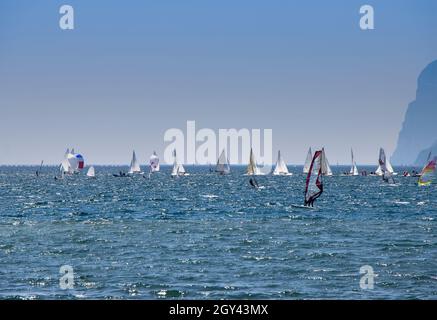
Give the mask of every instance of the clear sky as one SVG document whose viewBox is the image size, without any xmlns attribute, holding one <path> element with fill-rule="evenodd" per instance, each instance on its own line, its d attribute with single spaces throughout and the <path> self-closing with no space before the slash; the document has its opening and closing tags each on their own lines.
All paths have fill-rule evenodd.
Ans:
<svg viewBox="0 0 437 320">
<path fill-rule="evenodd" d="M 302 164 L 309 146 L 325 146 L 330 163 L 349 163 L 349 149 L 353 146 L 357 163 L 376 163 L 380 145 L 384 147 L 389 155 L 393 152 L 407 106 L 415 97 L 417 77 L 424 67 L 437 58 L 437 0 L 360 1 L 356 0 L 307 1 L 251 0 L 95 1 L 83 0 L 45 1 L 1 0 L 0 8 L 0 164 L 35 164 L 44 158 L 47 163 L 59 163 L 66 148 L 72 146 L 83 153 L 89 163 L 128 163 L 133 148 L 143 163 L 155 149 L 161 155 L 166 145 L 163 140 L 164 132 L 170 128 L 185 128 L 186 120 L 195 120 L 198 128 L 273 128 L 274 150 L 280 148 L 287 163 Z M 359 7 L 369 3 L 375 8 L 375 31 L 362 31 L 359 27 Z M 62 4 L 71 4 L 75 10 L 75 30 L 64 31 L 59 28 L 59 9 Z"/>
</svg>

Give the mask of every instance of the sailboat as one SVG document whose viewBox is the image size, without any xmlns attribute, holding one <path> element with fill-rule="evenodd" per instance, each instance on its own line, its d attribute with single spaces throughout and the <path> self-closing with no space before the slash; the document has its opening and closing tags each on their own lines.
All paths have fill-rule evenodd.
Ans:
<svg viewBox="0 0 437 320">
<path fill-rule="evenodd" d="M 133 151 L 132 158 L 129 171 L 128 170 L 128 174 L 131 174 L 142 173 L 141 170 L 139 161 L 137 159 L 135 151 Z"/>
<path fill-rule="evenodd" d="M 280 149 L 278 152 L 278 156 L 274 171 L 273 170 L 273 175 L 291 175 L 293 174 L 289 173 L 288 169 L 282 157 Z"/>
<path fill-rule="evenodd" d="M 392 176 L 392 173 L 387 166 L 387 162 L 385 152 L 383 148 L 380 148 L 379 161 L 379 168 L 382 173 L 383 181 L 394 184 L 395 182 Z"/>
<path fill-rule="evenodd" d="M 326 155 L 324 148 L 322 148 L 322 152 L 323 156 L 322 157 L 321 166 L 322 174 L 325 176 L 332 176 L 333 174 L 331 169 L 327 158 Z"/>
<path fill-rule="evenodd" d="M 187 174 L 184 167 L 181 162 L 180 164 L 179 162 L 176 155 L 176 150 L 174 150 L 173 153 L 174 158 L 174 162 L 172 171 L 171 176 L 183 176 L 188 175 L 188 172 Z"/>
<path fill-rule="evenodd" d="M 431 184 L 432 182 L 432 178 L 436 169 L 437 157 L 434 157 L 434 159 L 428 162 L 426 166 L 422 169 L 418 182 L 419 187 L 420 186 L 427 186 Z"/>
<path fill-rule="evenodd" d="M 230 165 L 228 160 L 226 156 L 225 150 L 223 150 L 220 155 L 217 161 L 216 169 L 215 171 L 219 173 L 221 175 L 225 175 L 230 173 Z"/>
<path fill-rule="evenodd" d="M 250 154 L 250 158 L 248 166 L 246 175 L 262 175 L 261 171 L 257 166 L 255 158 L 253 151 L 253 150 L 251 147 Z"/>
<path fill-rule="evenodd" d="M 88 170 L 86 175 L 91 178 L 95 178 L 95 169 L 92 165 Z"/>
<path fill-rule="evenodd" d="M 39 168 L 36 172 L 36 175 L 37 177 L 41 174 L 43 165 L 44 164 L 44 160 L 42 160 Z"/>
<path fill-rule="evenodd" d="M 384 154 L 385 162 L 385 167 L 386 171 L 387 171 L 392 175 L 396 175 L 396 174 L 393 169 L 393 168 L 388 159 L 385 158 L 385 152 L 383 148 L 380 148 L 380 157 L 381 155 L 381 149 Z M 384 172 L 381 166 L 381 164 L 380 163 L 375 173 L 378 176 L 383 176 L 384 174 Z"/>
<path fill-rule="evenodd" d="M 310 147 L 308 151 L 304 166 L 303 171 L 305 174 L 309 172 L 310 166 L 313 159 L 313 157 L 311 147 Z"/>
<path fill-rule="evenodd" d="M 160 170 L 160 168 L 159 159 L 155 151 L 154 151 L 151 157 L 150 158 L 150 172 L 152 173 L 161 171 Z"/>
<path fill-rule="evenodd" d="M 323 192 L 323 177 L 322 168 L 324 161 L 324 153 L 323 149 L 319 151 L 316 151 L 310 165 L 306 180 L 305 193 L 304 205 L 308 207 L 313 207 L 315 201 Z"/>
<path fill-rule="evenodd" d="M 356 164 L 356 162 L 354 160 L 354 156 L 352 148 L 351 149 L 351 164 L 350 175 L 353 176 L 358 176 L 359 174 Z"/>
</svg>

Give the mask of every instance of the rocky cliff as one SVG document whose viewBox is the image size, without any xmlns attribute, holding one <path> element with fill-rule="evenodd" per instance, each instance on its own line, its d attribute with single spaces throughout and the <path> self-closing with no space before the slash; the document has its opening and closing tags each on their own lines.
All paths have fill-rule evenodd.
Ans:
<svg viewBox="0 0 437 320">
<path fill-rule="evenodd" d="M 410 165 L 418 161 L 418 154 L 427 150 L 437 141 L 437 60 L 428 65 L 422 72 L 418 79 L 418 84 L 416 100 L 409 104 L 405 117 L 403 125 L 399 135 L 397 147 L 391 159 L 393 165 Z"/>
</svg>

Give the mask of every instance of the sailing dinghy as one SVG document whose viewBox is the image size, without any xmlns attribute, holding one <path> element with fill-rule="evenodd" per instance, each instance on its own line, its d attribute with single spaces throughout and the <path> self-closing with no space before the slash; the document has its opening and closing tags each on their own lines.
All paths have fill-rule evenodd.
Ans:
<svg viewBox="0 0 437 320">
<path fill-rule="evenodd" d="M 380 148 L 379 159 L 379 168 L 382 173 L 383 181 L 393 184 L 395 183 L 394 179 L 392 175 L 392 169 L 390 165 L 391 171 L 387 166 L 387 162 L 385 152 L 383 148 Z"/>
<path fill-rule="evenodd" d="M 187 173 L 186 172 L 184 166 L 178 160 L 176 154 L 176 150 L 174 150 L 173 153 L 174 158 L 174 162 L 172 171 L 171 176 L 184 176 L 189 174 Z"/>
<path fill-rule="evenodd" d="M 422 169 L 418 182 L 419 187 L 420 186 L 427 186 L 431 184 L 434 173 L 436 169 L 437 157 L 434 157 L 434 159 L 428 162 L 426 166 Z"/>
<path fill-rule="evenodd" d="M 223 150 L 220 155 L 217 161 L 216 169 L 215 171 L 221 175 L 225 175 L 230 173 L 230 165 L 228 160 L 226 156 L 225 150 Z"/>
<path fill-rule="evenodd" d="M 356 164 L 355 160 L 354 162 L 354 156 L 352 148 L 351 150 L 351 166 L 350 173 L 348 173 L 352 176 L 358 176 L 359 174 Z"/>
<path fill-rule="evenodd" d="M 282 157 L 280 149 L 278 152 L 278 156 L 274 171 L 273 170 L 273 175 L 284 175 L 288 176 L 293 174 L 289 173 L 288 169 Z"/>
<path fill-rule="evenodd" d="M 133 174 L 142 174 L 139 161 L 137 159 L 135 151 L 133 151 L 132 158 L 129 171 L 128 170 L 128 174 L 132 175 Z"/>
<path fill-rule="evenodd" d="M 310 165 L 308 175 L 307 173 L 305 192 L 304 206 L 309 207 L 314 207 L 314 202 L 323 192 L 323 177 L 322 168 L 324 160 L 324 154 L 323 149 L 315 152 L 312 161 Z"/>
<path fill-rule="evenodd" d="M 306 174 L 308 173 L 310 168 L 313 157 L 311 147 L 310 147 L 308 151 L 306 159 L 304 164 L 303 173 Z"/>
<path fill-rule="evenodd" d="M 87 177 L 91 178 L 95 178 L 95 170 L 94 166 L 91 166 L 88 170 L 86 176 L 87 174 Z"/>
<path fill-rule="evenodd" d="M 387 171 L 392 175 L 397 175 L 397 173 L 395 173 L 391 164 L 388 159 L 385 159 L 385 170 Z M 383 176 L 384 174 L 383 168 L 382 168 L 380 164 L 379 165 L 376 171 L 375 170 L 375 175 L 379 176 Z M 381 156 L 381 149 L 384 154 L 384 159 L 385 157 L 385 152 L 383 148 L 380 148 L 380 158 Z"/>
<path fill-rule="evenodd" d="M 324 148 L 322 148 L 322 153 L 323 153 L 321 165 L 322 174 L 325 176 L 332 176 L 333 174 L 331 169 L 327 158 L 326 155 Z"/>
<path fill-rule="evenodd" d="M 247 169 L 246 175 L 263 175 L 261 171 L 258 167 L 256 163 L 256 160 L 253 151 L 253 150 L 251 147 L 250 154 L 250 158 L 249 163 Z"/>
</svg>

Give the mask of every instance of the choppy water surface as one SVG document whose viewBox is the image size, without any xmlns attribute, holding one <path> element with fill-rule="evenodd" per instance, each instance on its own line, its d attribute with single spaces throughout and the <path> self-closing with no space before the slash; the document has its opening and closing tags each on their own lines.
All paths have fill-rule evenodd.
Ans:
<svg viewBox="0 0 437 320">
<path fill-rule="evenodd" d="M 395 185 L 386 185 L 378 177 L 329 177 L 325 179 L 325 192 L 317 202 L 314 210 L 299 208 L 303 201 L 304 174 L 287 177 L 258 177 L 258 182 L 266 188 L 258 191 L 250 188 L 242 167 L 234 169 L 230 176 L 217 176 L 204 167 L 187 167 L 192 175 L 177 179 L 170 179 L 170 167 L 149 179 L 138 176 L 131 178 L 115 178 L 111 176 L 120 168 L 96 167 L 97 179 L 92 180 L 80 175 L 56 182 L 53 178 L 54 168 L 47 168 L 41 177 L 36 178 L 33 167 L 0 167 L 0 298 L 56 299 L 93 298 L 158 299 L 172 298 L 229 299 L 314 299 L 318 298 L 363 299 L 437 299 L 437 245 L 436 241 L 437 185 L 419 189 L 414 178 L 397 177 Z M 361 290 L 359 269 L 364 265 L 372 266 L 376 275 L 374 290 Z M 61 265 L 71 265 L 74 270 L 74 289 L 62 290 L 59 285 Z M 299 174 L 302 168 L 296 167 L 290 170 Z"/>
</svg>

